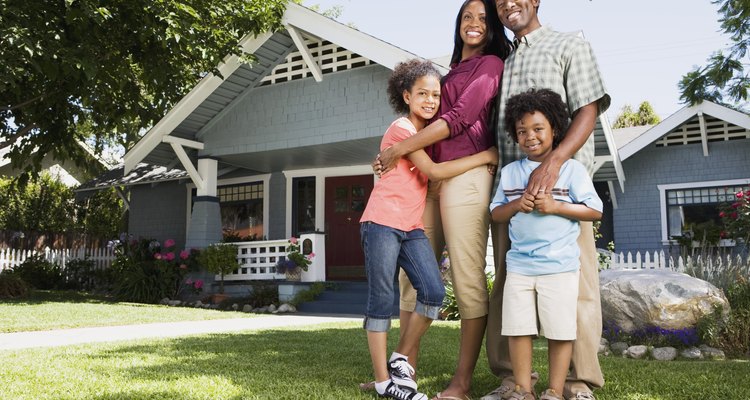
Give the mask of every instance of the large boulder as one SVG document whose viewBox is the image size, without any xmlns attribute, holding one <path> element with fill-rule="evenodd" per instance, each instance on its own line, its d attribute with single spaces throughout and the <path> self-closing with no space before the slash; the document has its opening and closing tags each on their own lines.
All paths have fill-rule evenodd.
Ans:
<svg viewBox="0 0 750 400">
<path fill-rule="evenodd" d="M 615 325 L 627 332 L 646 327 L 654 326 L 666 329 L 680 329 L 695 326 L 702 317 L 713 312 L 715 305 L 722 305 L 727 312 L 730 306 L 722 291 L 706 281 L 673 271 L 660 269 L 658 270 L 604 270 L 600 272 L 600 283 L 603 321 Z"/>
</svg>

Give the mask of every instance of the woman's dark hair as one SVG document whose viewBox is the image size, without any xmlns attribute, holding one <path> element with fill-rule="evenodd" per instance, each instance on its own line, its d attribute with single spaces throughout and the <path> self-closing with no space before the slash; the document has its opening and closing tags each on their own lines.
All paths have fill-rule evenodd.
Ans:
<svg viewBox="0 0 750 400">
<path fill-rule="evenodd" d="M 493 0 L 466 0 L 462 5 L 456 18 L 454 37 L 454 47 L 450 63 L 452 65 L 460 62 L 464 43 L 460 34 L 461 21 L 463 13 L 470 2 L 475 1 L 480 1 L 484 4 L 485 10 L 485 21 L 486 25 L 485 34 L 487 39 L 484 47 L 483 54 L 490 54 L 495 55 L 504 61 L 512 51 L 512 43 L 506 36 L 504 28 L 500 22 L 497 14 L 497 10 Z"/>
<path fill-rule="evenodd" d="M 567 131 L 569 123 L 569 116 L 566 105 L 559 94 L 549 89 L 533 89 L 532 87 L 529 91 L 515 95 L 509 98 L 506 106 L 505 117 L 505 128 L 510 137 L 515 141 L 518 142 L 515 126 L 517 121 L 521 120 L 525 114 L 530 113 L 539 112 L 543 114 L 549 122 L 554 134 L 553 143 L 553 148 L 556 148 L 563 139 Z"/>
<path fill-rule="evenodd" d="M 411 59 L 406 61 L 398 63 L 394 69 L 388 81 L 387 92 L 390 105 L 395 112 L 399 114 L 408 114 L 410 110 L 403 98 L 403 92 L 411 90 L 417 80 L 425 76 L 433 75 L 440 81 L 442 75 L 430 61 L 418 59 Z"/>
</svg>

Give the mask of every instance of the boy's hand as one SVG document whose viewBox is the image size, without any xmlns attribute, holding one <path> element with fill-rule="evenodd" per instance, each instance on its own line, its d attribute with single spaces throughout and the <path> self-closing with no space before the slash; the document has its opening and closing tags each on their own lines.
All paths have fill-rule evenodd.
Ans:
<svg viewBox="0 0 750 400">
<path fill-rule="evenodd" d="M 556 214 L 557 210 L 558 202 L 554 200 L 554 199 L 550 193 L 539 192 L 534 200 L 534 207 L 539 213 L 544 214 Z"/>
<path fill-rule="evenodd" d="M 520 211 L 525 213 L 529 213 L 533 211 L 535 207 L 535 197 L 527 193 L 525 193 L 517 200 L 519 201 Z"/>
</svg>

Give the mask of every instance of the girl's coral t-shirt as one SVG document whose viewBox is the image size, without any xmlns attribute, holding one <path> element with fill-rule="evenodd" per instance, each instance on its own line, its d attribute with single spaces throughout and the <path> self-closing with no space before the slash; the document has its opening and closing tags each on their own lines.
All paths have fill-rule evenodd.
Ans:
<svg viewBox="0 0 750 400">
<path fill-rule="evenodd" d="M 404 231 L 410 231 L 416 229 L 423 229 L 422 217 L 425 207 L 428 178 L 407 158 L 402 157 L 398 162 L 395 168 L 382 176 L 375 184 L 360 222 L 372 222 Z M 381 142 L 380 150 L 383 150 L 417 133 L 415 126 L 406 117 L 401 117 L 392 123 L 385 133 Z"/>
</svg>

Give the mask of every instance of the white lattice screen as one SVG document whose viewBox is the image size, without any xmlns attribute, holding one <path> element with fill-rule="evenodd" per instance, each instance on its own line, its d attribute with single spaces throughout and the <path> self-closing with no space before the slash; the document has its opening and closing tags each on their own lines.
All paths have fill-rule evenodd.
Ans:
<svg viewBox="0 0 750 400">
<path fill-rule="evenodd" d="M 706 129 L 708 142 L 750 139 L 750 130 L 734 125 L 722 120 L 706 118 Z M 657 147 L 662 147 L 691 144 L 696 143 L 701 143 L 701 133 L 699 119 L 694 118 L 661 139 L 655 143 Z"/>
<path fill-rule="evenodd" d="M 370 60 L 327 41 L 305 39 L 306 44 L 310 51 L 311 55 L 320 68 L 323 74 L 352 69 L 373 64 Z M 307 78 L 313 75 L 305 63 L 299 51 L 295 51 L 286 56 L 286 61 L 275 67 L 271 73 L 262 79 L 261 86 Z"/>
</svg>

